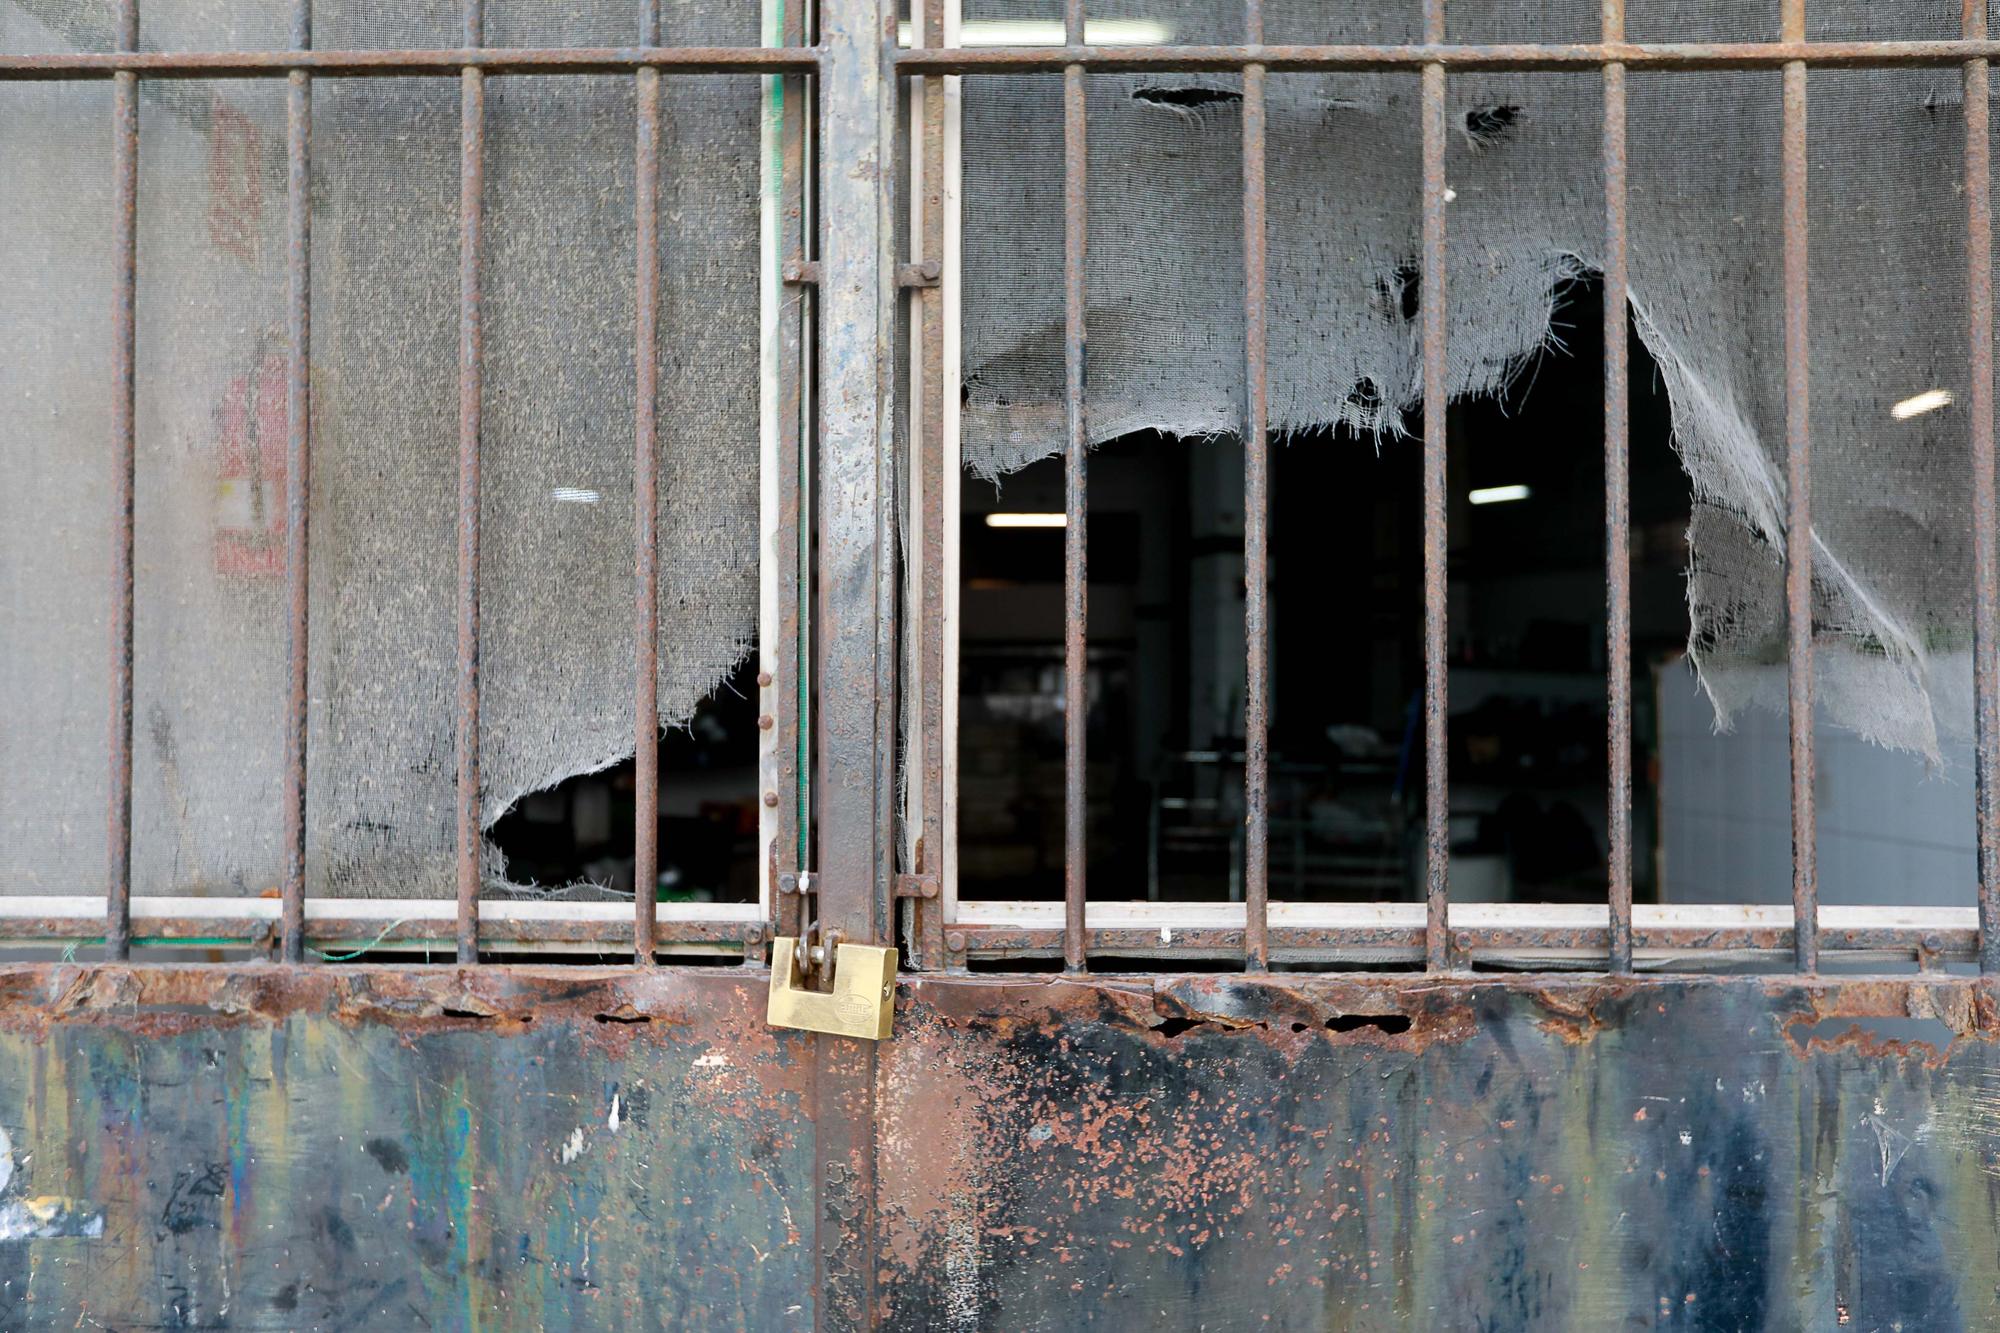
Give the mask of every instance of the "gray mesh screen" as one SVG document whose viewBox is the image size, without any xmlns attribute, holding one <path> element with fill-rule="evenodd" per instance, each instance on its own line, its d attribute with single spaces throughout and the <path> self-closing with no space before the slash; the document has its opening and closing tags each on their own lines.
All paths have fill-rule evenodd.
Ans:
<svg viewBox="0 0 2000 1333">
<path fill-rule="evenodd" d="M 1937 758 L 1940 738 L 1969 730 L 1970 591 L 1961 89 L 1957 70 L 1812 73 L 1809 111 L 1816 635 L 1822 698 L 1833 717 L 1874 741 Z M 1634 74 L 1630 87 L 1631 289 L 1636 318 L 1672 394 L 1675 440 L 1696 494 L 1689 589 L 1693 653 L 1721 720 L 1755 699 L 1782 700 L 1784 497 L 1779 73 Z M 1116 75 L 1090 80 L 1089 433 L 1094 443 L 1148 428 L 1181 435 L 1237 432 L 1243 408 L 1239 79 L 1212 75 Z M 1273 75 L 1268 86 L 1270 379 L 1272 426 L 1282 432 L 1339 423 L 1359 434 L 1305 447 L 1406 448 L 1405 416 L 1421 407 L 1418 79 L 1413 75 Z M 1455 74 L 1449 82 L 1449 377 L 1454 398 L 1489 393 L 1521 374 L 1548 337 L 1552 289 L 1597 265 L 1602 251 L 1601 82 L 1594 74 Z M 974 472 L 995 475 L 1058 451 L 1062 443 L 1060 77 L 965 79 L 965 455 Z M 1596 0 L 1454 0 L 1447 31 L 1453 41 L 1594 39 L 1600 18 Z M 1420 35 L 1418 5 L 1336 6 L 1272 0 L 1265 17 L 1269 41 L 1410 41 Z M 1771 0 L 1633 6 L 1633 39 L 1771 39 L 1779 10 Z M 1957 4 L 1815 3 L 1814 36 L 1904 39 L 1958 35 Z M 1125 0 L 1091 15 L 1152 22 L 1173 42 L 1241 41 L 1237 10 L 1176 0 Z M 1056 5 L 979 2 L 971 22 L 1055 20 Z M 1955 399 L 1947 409 L 1898 420 L 1893 405 L 1940 388 Z"/>
<path fill-rule="evenodd" d="M 282 81 L 141 82 L 134 892 L 261 893 L 279 884 L 285 647 L 285 93 Z M 313 86 L 313 436 L 308 888 L 315 894 L 450 895 L 454 809 L 459 93 L 454 79 L 320 80 Z M 634 376 L 634 87 L 631 78 L 500 78 L 488 82 L 482 604 L 482 797 L 488 825 L 526 793 L 631 754 Z M 0 656 L 0 887 L 17 892 L 94 892 L 103 886 L 110 529 L 111 87 L 101 84 L 0 87 L 10 212 L 0 294 L 0 409 L 16 470 L 0 493 L 0 546 L 9 605 Z M 679 724 L 745 652 L 756 628 L 759 80 L 732 76 L 665 80 L 662 185 L 661 607 L 660 721 Z M 147 49 L 273 48 L 287 41 L 286 7 L 249 0 L 144 5 Z M 635 4 L 494 0 L 487 33 L 491 43 L 624 44 L 637 34 Z M 319 0 L 319 46 L 456 44 L 456 4 Z M 108 49 L 112 6 L 103 0 L 0 0 L 0 50 Z M 665 41 L 756 44 L 755 5 L 670 6 Z M 508 891 L 495 854 L 490 889 Z"/>
</svg>

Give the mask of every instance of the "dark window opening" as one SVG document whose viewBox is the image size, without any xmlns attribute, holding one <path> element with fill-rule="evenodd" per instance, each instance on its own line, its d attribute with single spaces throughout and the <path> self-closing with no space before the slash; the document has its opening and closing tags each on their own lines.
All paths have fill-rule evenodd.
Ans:
<svg viewBox="0 0 2000 1333">
<path fill-rule="evenodd" d="M 1604 483 L 1600 287 L 1585 279 L 1557 293 L 1554 337 L 1505 396 L 1455 406 L 1450 423 L 1449 621 L 1453 900 L 1603 901 L 1606 879 Z M 1089 458 L 1088 877 L 1093 900 L 1240 898 L 1243 855 L 1243 454 L 1238 442 L 1141 435 L 1103 445 Z M 1411 899 L 1421 881 L 1423 824 L 1421 423 L 1411 419 L 1408 437 L 1377 441 L 1341 429 L 1272 442 L 1270 894 L 1292 902 Z M 1063 893 L 1062 461 L 1036 463 L 994 485 L 968 478 L 964 490 L 959 759 L 959 872 L 961 897 L 1055 899 Z M 1650 356 L 1631 338 L 1631 422 L 1635 870 L 1640 900 L 1654 899 L 1653 669 L 1684 652 L 1688 483 L 1670 447 L 1668 401 Z"/>
<path fill-rule="evenodd" d="M 686 726 L 668 730 L 659 739 L 659 879 L 654 891 L 661 902 L 751 902 L 757 900 L 758 750 L 756 662 L 753 654 L 704 700 Z M 629 758 L 605 770 L 573 777 L 522 799 L 490 829 L 489 840 L 505 855 L 507 879 L 517 885 L 582 898 L 632 895 L 636 818 L 634 764 Z"/>
</svg>

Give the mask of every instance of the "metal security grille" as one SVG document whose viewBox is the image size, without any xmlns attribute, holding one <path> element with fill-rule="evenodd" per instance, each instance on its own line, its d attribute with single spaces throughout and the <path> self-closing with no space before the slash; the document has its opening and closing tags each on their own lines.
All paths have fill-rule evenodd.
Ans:
<svg viewBox="0 0 2000 1333">
<path fill-rule="evenodd" d="M 789 96 L 783 175 L 791 199 L 801 191 L 804 77 L 821 68 L 795 12 L 780 44 L 768 48 L 662 47 L 660 0 L 633 4 L 634 45 L 621 49 L 487 48 L 482 0 L 463 0 L 460 49 L 312 50 L 312 0 L 293 0 L 290 51 L 140 51 L 138 0 L 118 0 L 114 46 L 107 52 L 0 55 L 0 80 L 113 80 L 115 302 L 106 334 L 113 343 L 113 612 L 108 639 L 112 670 L 108 886 L 102 923 L 16 901 L 0 934 L 10 939 L 87 942 L 101 935 L 106 958 L 125 959 L 135 943 L 272 943 L 286 963 L 339 943 L 454 944 L 459 962 L 478 962 L 481 948 L 627 948 L 644 964 L 667 942 L 762 948 L 765 909 L 715 906 L 662 921 L 652 892 L 636 893 L 634 905 L 480 902 L 482 299 L 486 206 L 486 81 L 510 75 L 631 75 L 636 103 L 636 388 L 634 586 L 637 802 L 656 809 L 658 787 L 656 672 L 660 636 L 659 469 L 661 266 L 661 78 L 694 75 L 780 76 Z M 288 274 L 284 494 L 289 691 L 284 742 L 282 896 L 276 905 L 241 899 L 141 898 L 135 911 L 132 878 L 134 607 L 147 590 L 134 584 L 135 300 L 138 283 L 140 85 L 174 79 L 274 80 L 288 85 L 286 149 Z M 311 270 L 312 83 L 319 78 L 446 78 L 460 81 L 456 739 L 457 902 L 316 900 L 309 914 L 305 889 L 309 608 L 308 601 L 313 277 Z M 786 478 L 799 476 L 798 339 L 781 348 L 783 396 L 778 467 Z M 781 761 L 762 801 L 778 818 L 777 846 L 797 848 L 797 763 Z M 798 672 L 761 682 L 775 694 L 776 725 L 795 736 L 799 725 Z M 636 820 L 636 881 L 651 886 L 659 866 L 657 821 Z M 797 638 L 797 565 L 779 577 L 778 619 L 788 640 Z M 799 490 L 782 486 L 778 531 L 797 550 Z"/>
<path fill-rule="evenodd" d="M 916 45 L 898 50 L 895 14 L 873 4 L 830 3 L 817 16 L 786 5 L 781 43 L 760 49 L 662 46 L 659 0 L 635 3 L 635 44 L 627 49 L 487 48 L 482 0 L 464 0 L 460 48 L 362 51 L 312 50 L 310 0 L 293 0 L 290 51 L 139 51 L 138 0 L 119 0 L 116 50 L 0 56 L 0 80 L 112 80 L 117 291 L 107 335 L 115 347 L 109 877 L 102 923 L 16 910 L 3 931 L 10 939 L 103 939 L 109 958 L 126 958 L 135 941 L 273 941 L 284 960 L 307 957 L 308 943 L 451 941 L 473 963 L 483 948 L 530 944 L 630 947 L 645 963 L 665 942 L 740 945 L 757 956 L 770 932 L 886 940 L 900 897 L 912 900 L 911 943 L 921 966 L 1058 953 L 1072 971 L 1098 954 L 1142 953 L 1236 959 L 1249 969 L 1376 949 L 1436 972 L 1485 956 L 1545 952 L 1604 962 L 1625 973 L 1645 951 L 1788 950 L 1802 971 L 1817 969 L 1823 951 L 1897 953 L 1926 960 L 1975 954 L 2000 969 L 2000 569 L 1996 569 L 1988 37 L 1984 4 L 1967 3 L 1955 42 L 1815 42 L 1806 40 L 1804 0 L 1783 0 L 1783 35 L 1776 43 L 1635 44 L 1625 41 L 1623 0 L 1605 0 L 1602 39 L 1589 45 L 1451 45 L 1443 0 L 1424 0 L 1424 41 L 1412 45 L 1264 46 L 1260 0 L 1245 0 L 1243 45 L 1117 48 L 1087 44 L 1082 0 L 1066 0 L 1063 46 L 964 49 L 943 44 L 943 0 L 925 0 Z M 1788 531 L 1811 528 L 1806 217 L 1806 72 L 1813 68 L 1919 66 L 1963 69 L 1974 520 L 1979 885 L 1976 919 L 1968 912 L 1819 907 L 1815 839 L 1810 561 L 1803 543 L 1787 543 L 1793 909 L 1633 909 L 1628 565 L 1626 74 L 1631 70 L 1766 70 L 1782 80 Z M 1606 908 L 1451 907 L 1447 880 L 1445 414 L 1425 414 L 1423 476 L 1427 890 L 1423 904 L 1288 904 L 1271 902 L 1268 873 L 1268 498 L 1265 79 L 1273 71 L 1403 71 L 1421 80 L 1424 400 L 1446 399 L 1446 82 L 1454 70 L 1600 71 L 1603 79 L 1610 886 Z M 940 882 L 941 850 L 948 842 L 944 589 L 947 83 L 953 76 L 1060 74 L 1064 85 L 1065 673 L 1071 698 L 1085 679 L 1087 356 L 1085 86 L 1093 72 L 1238 71 L 1243 77 L 1247 804 L 1244 904 L 1188 906 L 1166 922 L 1117 904 L 1090 904 L 1084 874 L 1084 716 L 1065 718 L 1066 892 L 1060 916 L 964 910 Z M 781 657 L 798 667 L 763 680 L 786 757 L 762 793 L 779 824 L 767 906 L 662 918 L 648 893 L 632 907 L 480 901 L 480 468 L 486 84 L 506 75 L 631 75 L 637 110 L 635 535 L 638 802 L 652 801 L 661 376 L 655 349 L 662 273 L 658 154 L 663 76 L 767 76 L 784 87 L 780 212 L 783 281 L 802 298 L 780 333 L 776 406 Z M 288 592 L 289 701 L 283 778 L 284 877 L 275 913 L 250 900 L 134 899 L 131 854 L 139 88 L 143 80 L 282 80 L 288 88 L 285 580 Z M 456 898 L 385 921 L 378 905 L 305 896 L 311 275 L 311 89 L 315 78 L 457 78 L 460 83 Z M 897 289 L 915 289 L 916 381 L 923 386 L 910 461 L 922 501 L 912 530 L 913 566 L 926 573 L 908 628 L 922 669 L 914 689 L 921 817 L 912 874 L 893 875 L 897 625 L 895 300 Z M 901 97 L 922 95 L 909 151 L 920 185 L 919 260 L 895 263 L 895 166 Z M 638 883 L 658 865 L 657 832 L 640 820 L 635 850 Z"/>
<path fill-rule="evenodd" d="M 1246 833 L 1242 905 L 1085 905 L 1085 709 L 1065 710 L 1065 895 L 1059 920 L 1036 904 L 977 904 L 933 943 L 946 959 L 1059 953 L 1068 971 L 1083 971 L 1096 953 L 1238 958 L 1247 969 L 1361 951 L 1443 972 L 1495 954 L 1537 955 L 1632 972 L 1636 951 L 1789 951 L 1799 972 L 1817 971 L 1823 951 L 1869 951 L 1928 961 L 1977 953 L 1983 969 L 2000 967 L 2000 666 L 1996 653 L 1996 583 L 1989 68 L 2000 44 L 1989 40 L 1984 0 L 1964 3 L 1960 41 L 1808 42 L 1804 0 L 1783 0 L 1781 39 L 1768 43 L 1638 44 L 1626 42 L 1624 0 L 1604 0 L 1600 42 L 1556 45 L 1451 45 L 1444 0 L 1423 0 L 1423 41 L 1408 45 L 1264 46 L 1261 0 L 1245 0 L 1242 46 L 1090 46 L 1083 0 L 1065 0 L 1063 46 L 945 49 L 934 42 L 896 55 L 897 70 L 924 78 L 924 181 L 942 180 L 943 77 L 1043 73 L 1063 78 L 1066 699 L 1085 696 L 1086 556 L 1086 80 L 1095 73 L 1215 71 L 1241 73 L 1245 465 Z M 1632 713 L 1628 466 L 1627 71 L 1767 70 L 1783 80 L 1783 197 L 1786 532 L 1808 533 L 1812 523 L 1807 336 L 1807 70 L 1819 67 L 1959 66 L 1963 71 L 1974 536 L 1978 910 L 1970 911 L 1819 907 L 1816 867 L 1810 542 L 1786 542 L 1793 908 L 1641 908 L 1636 921 L 1632 897 Z M 1608 635 L 1609 889 L 1607 908 L 1451 907 L 1447 880 L 1446 583 L 1446 84 L 1453 71 L 1601 71 L 1602 88 L 1605 488 Z M 1265 80 L 1271 71 L 1407 71 L 1421 83 L 1422 248 L 1424 646 L 1425 900 L 1422 906 L 1272 904 L 1268 870 L 1268 511 Z M 939 736 L 943 659 L 926 586 L 923 713 L 927 737 Z M 926 753 L 923 846 L 938 846 L 945 755 L 934 739 Z M 920 324 L 927 380 L 942 384 L 938 304 L 927 295 Z M 942 560 L 943 521 L 929 502 L 919 531 L 926 568 Z M 941 254 L 942 208 L 925 194 L 924 253 Z M 941 439 L 941 393 L 930 394 L 923 437 Z M 921 460 L 927 502 L 941 473 L 931 449 Z M 931 0 L 923 31 L 943 33 L 943 7 Z"/>
</svg>

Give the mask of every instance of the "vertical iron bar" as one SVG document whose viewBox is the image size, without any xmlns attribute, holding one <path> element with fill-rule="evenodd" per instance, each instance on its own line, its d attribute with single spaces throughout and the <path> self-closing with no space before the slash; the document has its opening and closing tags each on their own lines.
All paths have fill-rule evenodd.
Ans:
<svg viewBox="0 0 2000 1333">
<path fill-rule="evenodd" d="M 1608 62 L 1603 69 L 1602 167 L 1605 193 L 1606 245 L 1603 266 L 1604 414 L 1607 616 L 1608 864 L 1609 964 L 1612 973 L 1632 972 L 1632 735 L 1630 517 L 1629 486 L 1628 183 L 1626 66 L 1621 62 Z M 1625 0 L 1603 0 L 1603 36 L 1606 43 L 1623 42 Z"/>
<path fill-rule="evenodd" d="M 898 628 L 895 404 L 898 378 L 892 352 L 897 309 L 894 145 L 897 139 L 897 82 L 892 66 L 897 31 L 890 0 L 843 0 L 820 11 L 821 51 L 817 211 L 833 223 L 817 229 L 819 246 L 816 491 L 817 697 L 817 904 L 822 932 L 853 943 L 889 943 L 892 930 Z"/>
<path fill-rule="evenodd" d="M 649 67 L 636 72 L 637 117 L 635 177 L 636 294 L 635 302 L 636 434 L 634 466 L 635 548 L 635 777 L 634 962 L 643 967 L 654 963 L 657 905 L 659 806 L 659 732 L 657 698 L 658 592 L 658 305 L 660 294 L 659 182 L 661 115 L 660 71 Z M 641 0 L 641 46 L 657 46 L 660 39 L 659 0 Z"/>
<path fill-rule="evenodd" d="M 1795 961 L 1799 972 L 1816 972 L 1818 959 L 1812 601 L 1813 538 L 1811 524 L 1810 479 L 1807 133 L 1807 67 L 1801 60 L 1784 65 L 1782 142 L 1785 393 L 1787 457 L 1786 581 Z M 1783 29 L 1787 41 L 1805 40 L 1804 0 L 1784 0 Z"/>
<path fill-rule="evenodd" d="M 311 270 L 310 155 L 312 96 L 310 74 L 297 68 L 288 75 L 287 149 L 288 239 L 288 324 L 286 480 L 289 701 L 284 742 L 284 861 L 280 928 L 281 958 L 288 963 L 303 962 L 306 849 L 306 769 L 308 744 L 310 439 L 310 298 Z M 312 0 L 294 0 L 292 46 L 301 51 L 311 48 Z"/>
<path fill-rule="evenodd" d="M 1968 206 L 1967 254 L 1969 275 L 1970 450 L 1973 473 L 1974 643 L 1973 666 L 1975 690 L 1979 933 L 1980 967 L 1986 973 L 2000 971 L 2000 578 L 1995 466 L 1993 223 L 1990 129 L 1990 62 L 1980 59 L 1967 62 L 1964 72 L 1965 142 L 1965 184 Z M 1963 33 L 1969 41 L 1987 37 L 1987 0 L 1964 0 Z"/>
<path fill-rule="evenodd" d="M 1064 108 L 1065 456 L 1065 677 L 1064 695 L 1065 903 L 1064 955 L 1066 971 L 1081 972 L 1086 964 L 1086 836 L 1087 692 L 1086 659 L 1087 618 L 1086 365 L 1086 266 L 1088 237 L 1085 73 L 1081 64 L 1069 64 L 1064 71 Z M 1084 0 L 1065 0 L 1066 43 L 1073 49 L 1085 42 Z"/>
<path fill-rule="evenodd" d="M 805 869 L 810 821 L 810 724 L 801 693 L 809 674 L 810 639 L 802 623 L 801 602 L 810 584 L 809 554 L 802 538 L 810 480 L 802 443 L 806 435 L 804 329 L 817 289 L 802 286 L 781 289 L 778 330 L 777 457 L 778 490 L 777 555 L 778 640 L 767 655 L 779 670 L 759 678 L 760 689 L 774 688 L 777 703 L 770 721 L 780 739 L 774 789 L 779 795 L 775 864 L 771 869 L 775 928 L 783 933 L 803 936 L 806 922 L 803 893 L 780 894 L 781 875 Z M 777 81 L 781 98 L 779 240 L 781 272 L 792 262 L 806 259 L 808 116 L 811 107 L 805 78 L 788 74 Z M 782 12 L 781 45 L 795 48 L 807 44 L 804 3 L 785 3 Z"/>
<path fill-rule="evenodd" d="M 1091 690 L 1083 668 L 1090 607 L 1086 562 L 1088 507 L 1084 485 L 1084 387 L 1089 381 L 1084 359 L 1084 272 L 1090 244 L 1090 206 L 1084 134 L 1084 66 L 1071 64 L 1062 70 L 1062 398 L 1068 421 L 1062 452 L 1062 623 L 1062 964 L 1074 974 L 1083 971 L 1087 949 L 1084 937 L 1084 822 L 1089 813 L 1084 794 L 1084 768 L 1088 762 L 1088 717 Z M 1064 0 L 1064 33 L 1071 48 L 1084 45 L 1084 0 Z"/>
<path fill-rule="evenodd" d="M 1245 713 L 1245 962 L 1250 971 L 1268 971 L 1268 794 L 1269 772 L 1268 703 L 1269 472 L 1266 278 L 1267 274 L 1266 66 L 1253 63 L 1244 68 L 1242 95 L 1243 244 L 1246 399 L 1244 545 L 1246 672 Z M 1254 48 L 1263 45 L 1263 0 L 1245 0 L 1246 41 Z"/>
<path fill-rule="evenodd" d="M 138 103 L 136 74 L 122 70 L 115 75 L 113 123 L 114 230 L 113 379 L 112 427 L 113 435 L 112 517 L 113 521 L 110 763 L 105 957 L 116 961 L 129 957 L 131 880 L 136 416 L 136 223 L 138 172 Z M 120 0 L 117 18 L 117 47 L 122 51 L 137 50 L 139 21 L 137 0 Z"/>
<path fill-rule="evenodd" d="M 483 236 L 484 74 L 478 67 L 462 69 L 460 245 L 460 403 L 458 511 L 457 780 L 457 955 L 461 964 L 477 963 L 481 844 L 479 641 L 480 488 L 483 358 L 481 267 Z M 483 42 L 482 0 L 464 0 L 462 42 L 470 50 Z"/>
<path fill-rule="evenodd" d="M 833 224 L 817 227 L 821 277 L 814 315 L 817 350 L 814 552 L 816 556 L 817 741 L 815 879 L 821 938 L 831 952 L 838 943 L 892 944 L 898 662 L 896 368 L 892 360 L 899 298 L 895 289 L 898 85 L 894 68 L 898 7 L 892 0 L 840 0 L 819 10 L 817 214 Z M 821 1035 L 816 1039 L 812 1091 L 816 1132 L 815 1325 L 824 1329 L 873 1327 L 878 1318 L 878 1265 L 855 1257 L 874 1250 L 877 1236 L 877 1117 L 881 1067 L 877 1043 Z"/>
<path fill-rule="evenodd" d="M 1448 784 L 1447 565 L 1446 470 L 1448 395 L 1445 218 L 1446 75 L 1443 64 L 1426 64 L 1422 76 L 1422 264 L 1421 285 L 1424 427 L 1423 464 L 1424 630 L 1424 711 L 1426 787 L 1426 966 L 1433 972 L 1448 968 L 1449 788 Z M 1444 0 L 1424 0 L 1426 43 L 1441 45 L 1444 39 Z"/>
<path fill-rule="evenodd" d="M 944 642 L 944 438 L 946 386 L 944 381 L 945 79 L 934 75 L 922 80 L 923 108 L 919 146 L 923 186 L 918 244 L 919 259 L 938 266 L 939 282 L 918 291 L 923 416 L 912 433 L 917 445 L 922 501 L 919 559 L 922 570 L 920 617 L 921 693 L 919 730 L 923 740 L 921 783 L 922 814 L 916 871 L 938 878 L 940 896 L 915 901 L 912 936 L 925 968 L 942 967 L 944 902 L 941 892 L 945 835 L 944 820 Z M 944 0 L 925 0 L 922 9 L 922 46 L 941 47 L 945 42 Z"/>
</svg>

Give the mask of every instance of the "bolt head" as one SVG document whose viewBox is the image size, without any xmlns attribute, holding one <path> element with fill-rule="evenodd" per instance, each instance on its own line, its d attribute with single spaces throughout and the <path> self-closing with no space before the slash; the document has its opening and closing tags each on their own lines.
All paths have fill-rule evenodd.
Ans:
<svg viewBox="0 0 2000 1333">
<path fill-rule="evenodd" d="M 757 682 L 760 687 L 768 688 L 773 682 L 773 677 L 771 673 L 767 671 L 760 671 L 757 676 Z"/>
<path fill-rule="evenodd" d="M 774 726 L 776 721 L 770 714 L 764 714 L 759 716 L 757 723 L 760 730 L 770 731 Z"/>
<path fill-rule="evenodd" d="M 954 931 L 949 933 L 946 937 L 946 946 L 948 951 L 955 953 L 962 953 L 966 947 L 966 939 L 962 933 Z"/>
<path fill-rule="evenodd" d="M 779 803 L 779 798 L 777 792 L 766 792 L 763 797 L 763 802 L 766 807 L 771 808 L 776 808 Z"/>
</svg>

